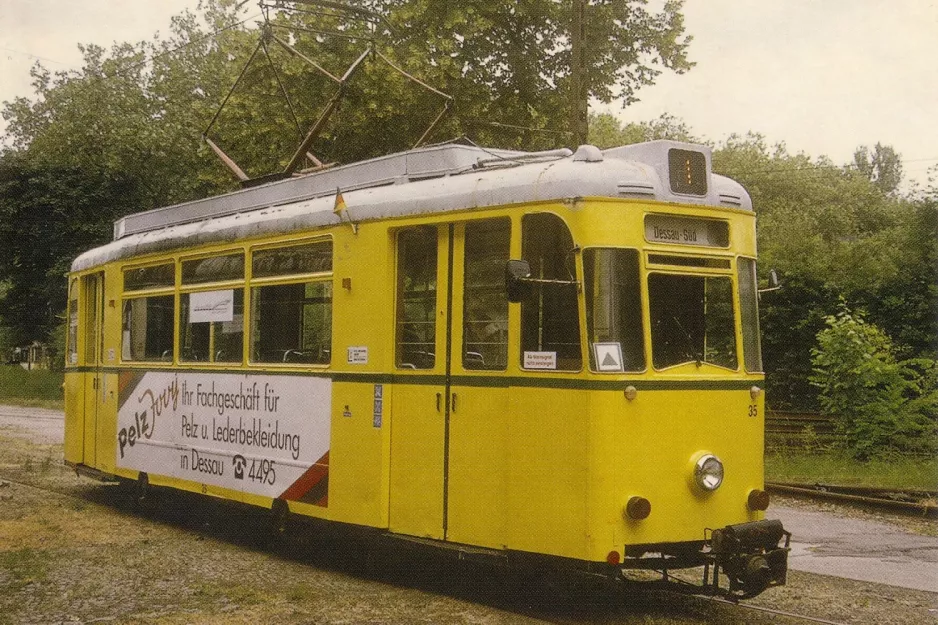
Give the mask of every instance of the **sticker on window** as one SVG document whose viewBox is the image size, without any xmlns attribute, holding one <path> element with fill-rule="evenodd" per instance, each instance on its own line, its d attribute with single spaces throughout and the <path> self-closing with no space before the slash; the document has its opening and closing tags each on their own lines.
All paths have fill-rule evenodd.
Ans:
<svg viewBox="0 0 938 625">
<path fill-rule="evenodd" d="M 608 343 L 594 343 L 593 346 L 597 371 L 602 372 L 620 372 L 624 371 L 621 343 L 616 342 Z"/>
<path fill-rule="evenodd" d="M 548 352 L 524 351 L 524 362 L 523 367 L 526 369 L 536 369 L 553 370 L 557 369 L 557 356 L 556 352 Z"/>
</svg>

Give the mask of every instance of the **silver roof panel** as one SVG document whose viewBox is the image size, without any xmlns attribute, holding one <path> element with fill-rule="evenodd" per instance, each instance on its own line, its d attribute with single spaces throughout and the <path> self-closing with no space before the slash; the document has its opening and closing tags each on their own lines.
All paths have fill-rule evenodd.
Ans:
<svg viewBox="0 0 938 625">
<path fill-rule="evenodd" d="M 674 195 L 667 186 L 667 150 L 674 146 L 705 152 L 709 166 L 709 147 L 662 141 L 600 151 L 585 145 L 572 155 L 569 150 L 546 154 L 499 151 L 463 146 L 442 146 L 403 153 L 207 199 L 128 216 L 114 224 L 122 233 L 113 242 L 80 255 L 73 263 L 72 271 L 81 271 L 115 260 L 210 243 L 285 233 L 337 224 L 341 220 L 333 211 L 336 188 L 341 188 L 347 207 L 346 218 L 359 224 L 387 218 L 581 197 L 628 198 L 751 209 L 751 200 L 741 184 L 711 173 L 707 196 Z M 488 162 L 477 168 L 480 160 Z"/>
</svg>

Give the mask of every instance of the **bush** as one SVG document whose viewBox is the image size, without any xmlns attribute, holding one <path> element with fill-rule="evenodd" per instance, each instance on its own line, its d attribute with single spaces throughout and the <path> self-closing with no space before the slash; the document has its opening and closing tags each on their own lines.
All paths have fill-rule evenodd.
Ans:
<svg viewBox="0 0 938 625">
<path fill-rule="evenodd" d="M 938 415 L 938 393 L 933 389 L 936 378 L 936 362 L 923 359 L 899 362 L 895 359 L 893 344 L 887 335 L 874 325 L 866 322 L 861 314 L 855 314 L 843 306 L 841 312 L 826 319 L 827 327 L 817 335 L 818 346 L 812 350 L 813 373 L 810 381 L 820 389 L 819 401 L 822 412 L 834 418 L 848 448 L 856 459 L 866 459 L 884 455 L 894 451 L 928 451 L 936 449 L 936 419 Z"/>
</svg>

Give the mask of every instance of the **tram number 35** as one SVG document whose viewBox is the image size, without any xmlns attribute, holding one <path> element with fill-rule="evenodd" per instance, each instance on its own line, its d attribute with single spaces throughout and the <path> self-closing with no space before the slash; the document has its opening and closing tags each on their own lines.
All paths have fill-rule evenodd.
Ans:
<svg viewBox="0 0 938 625">
<path fill-rule="evenodd" d="M 757 418 L 759 415 L 758 408 L 758 404 L 750 404 L 748 408 L 748 416 L 752 418 Z"/>
</svg>

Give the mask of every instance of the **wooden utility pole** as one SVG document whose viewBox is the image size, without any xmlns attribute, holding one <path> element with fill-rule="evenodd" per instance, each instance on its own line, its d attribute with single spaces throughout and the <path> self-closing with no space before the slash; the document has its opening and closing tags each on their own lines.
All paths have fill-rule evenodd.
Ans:
<svg viewBox="0 0 938 625">
<path fill-rule="evenodd" d="M 572 0 L 571 41 L 572 60 L 571 65 L 571 84 L 569 105 L 570 121 L 570 130 L 573 136 L 573 148 L 588 142 L 588 99 L 589 95 L 584 48 L 585 40 L 586 13 L 588 0 Z"/>
</svg>

